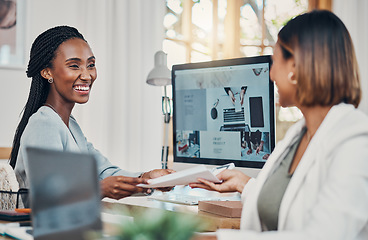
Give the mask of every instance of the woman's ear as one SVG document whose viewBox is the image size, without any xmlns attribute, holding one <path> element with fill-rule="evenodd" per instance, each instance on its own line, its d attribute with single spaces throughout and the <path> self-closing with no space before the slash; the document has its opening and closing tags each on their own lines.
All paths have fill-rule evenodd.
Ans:
<svg viewBox="0 0 368 240">
<path fill-rule="evenodd" d="M 294 56 L 293 56 L 287 60 L 287 63 L 289 72 L 295 72 L 296 68 L 296 65 Z"/>
<path fill-rule="evenodd" d="M 51 78 L 51 74 L 48 68 L 44 68 L 46 69 L 42 69 L 40 73 L 43 78 L 47 79 Z"/>
</svg>

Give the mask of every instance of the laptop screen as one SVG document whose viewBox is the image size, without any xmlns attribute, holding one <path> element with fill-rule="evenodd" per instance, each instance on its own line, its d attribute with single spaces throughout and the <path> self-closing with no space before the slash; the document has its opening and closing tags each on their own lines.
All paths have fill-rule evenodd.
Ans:
<svg viewBox="0 0 368 240">
<path fill-rule="evenodd" d="M 91 230 L 101 230 L 100 209 L 100 195 L 98 178 L 96 165 L 96 161 L 92 155 L 77 153 L 55 151 L 35 148 L 26 148 L 26 159 L 28 167 L 28 174 L 30 182 L 30 197 L 32 212 L 33 235 L 36 240 L 49 239 L 82 239 L 85 232 Z"/>
</svg>

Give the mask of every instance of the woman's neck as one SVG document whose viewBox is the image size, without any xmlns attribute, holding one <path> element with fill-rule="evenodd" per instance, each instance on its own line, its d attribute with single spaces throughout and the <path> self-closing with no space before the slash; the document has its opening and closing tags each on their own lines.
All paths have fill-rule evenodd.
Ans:
<svg viewBox="0 0 368 240">
<path fill-rule="evenodd" d="M 307 136 L 309 136 L 309 140 L 312 138 L 328 113 L 332 106 L 314 106 L 312 107 L 299 107 L 303 114 L 306 122 L 307 132 Z"/>
<path fill-rule="evenodd" d="M 58 114 L 67 127 L 69 128 L 69 119 L 73 108 L 75 104 L 74 103 L 68 104 L 63 104 L 56 101 L 51 101 L 49 98 L 44 105 L 49 107 Z"/>
</svg>

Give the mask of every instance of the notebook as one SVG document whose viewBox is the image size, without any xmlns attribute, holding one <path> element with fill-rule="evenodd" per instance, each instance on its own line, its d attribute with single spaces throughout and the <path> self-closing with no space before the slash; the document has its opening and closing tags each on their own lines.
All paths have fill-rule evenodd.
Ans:
<svg viewBox="0 0 368 240">
<path fill-rule="evenodd" d="M 77 153 L 65 152 L 35 148 L 26 148 L 26 163 L 28 167 L 28 176 L 30 183 L 30 200 L 32 212 L 32 220 L 33 230 L 32 234 L 35 240 L 51 239 L 56 240 L 67 239 L 71 240 L 78 239 L 83 239 L 87 231 L 101 231 L 102 227 L 101 220 L 101 203 L 100 190 L 97 171 L 96 160 L 92 155 Z"/>
</svg>

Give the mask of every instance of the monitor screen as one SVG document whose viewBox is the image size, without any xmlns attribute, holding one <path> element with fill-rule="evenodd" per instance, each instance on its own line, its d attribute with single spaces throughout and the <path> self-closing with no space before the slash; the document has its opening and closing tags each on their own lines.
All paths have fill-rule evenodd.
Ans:
<svg viewBox="0 0 368 240">
<path fill-rule="evenodd" d="M 270 55 L 255 57 L 241 58 L 189 64 L 174 65 L 172 69 L 173 103 L 173 143 L 174 163 L 182 163 L 220 165 L 232 162 L 238 167 L 255 168 L 262 168 L 275 145 L 274 86 L 269 76 L 271 61 Z"/>
</svg>

